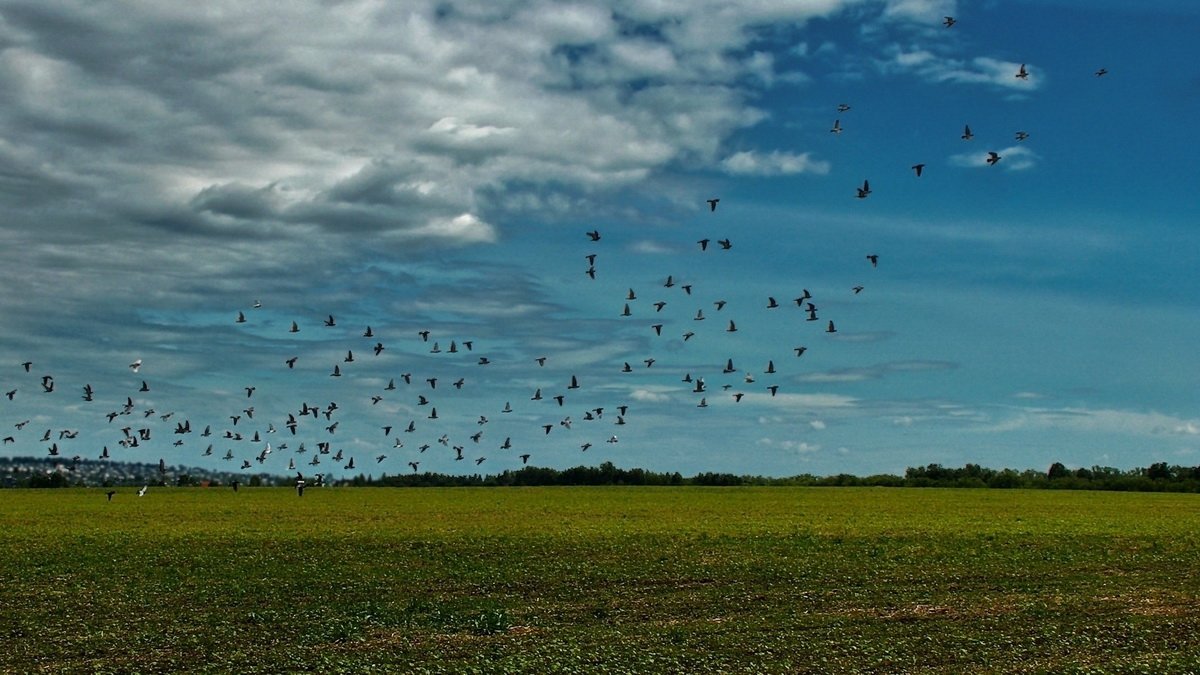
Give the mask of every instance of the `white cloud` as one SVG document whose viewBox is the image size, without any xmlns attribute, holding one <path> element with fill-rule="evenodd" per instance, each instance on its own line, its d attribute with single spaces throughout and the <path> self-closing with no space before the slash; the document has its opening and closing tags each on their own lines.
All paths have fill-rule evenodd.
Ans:
<svg viewBox="0 0 1200 675">
<path fill-rule="evenodd" d="M 672 253 L 676 252 L 672 246 L 657 241 L 642 239 L 631 244 L 629 248 L 633 252 L 643 254 L 655 255 Z"/>
<path fill-rule="evenodd" d="M 1031 92 L 1042 86 L 1044 75 L 1040 68 L 1030 63 L 1025 64 L 1029 78 L 1019 78 L 1015 76 L 1023 64 L 984 56 L 962 59 L 943 56 L 929 49 L 918 48 L 908 49 L 894 44 L 890 49 L 890 57 L 876 62 L 878 66 L 884 73 L 911 73 L 929 81 L 962 84 L 981 84 L 1018 92 Z"/>
<path fill-rule="evenodd" d="M 955 370 L 958 366 L 955 362 L 929 360 L 921 361 L 899 361 L 852 368 L 844 368 L 822 372 L 809 373 L 795 377 L 796 381 L 810 383 L 835 383 L 856 382 L 879 379 L 889 375 L 901 373 Z"/>
<path fill-rule="evenodd" d="M 496 232 L 493 226 L 468 213 L 460 215 L 450 219 L 440 219 L 431 221 L 423 227 L 413 230 L 413 235 L 446 239 L 462 243 L 471 243 L 492 242 L 496 240 Z"/>
<path fill-rule="evenodd" d="M 721 163 L 721 167 L 730 174 L 743 175 L 787 175 L 804 173 L 827 174 L 830 168 L 829 162 L 812 159 L 810 153 L 795 154 L 787 152 L 773 151 L 765 154 L 753 151 L 741 151 L 727 157 Z"/>
<path fill-rule="evenodd" d="M 883 15 L 884 19 L 903 20 L 933 24 L 940 21 L 944 16 L 952 16 L 956 14 L 956 0 L 887 0 Z"/>
<path fill-rule="evenodd" d="M 1108 434 L 1135 435 L 1154 437 L 1167 436 L 1191 436 L 1200 434 L 1200 420 L 1183 418 L 1154 412 L 1143 412 L 1113 409 L 1096 409 L 1072 407 L 1060 408 L 1029 408 L 1017 408 L 1011 416 L 997 423 L 979 427 L 983 431 L 998 432 L 1028 429 L 1067 429 L 1076 431 Z"/>
<path fill-rule="evenodd" d="M 1010 146 L 995 151 L 1001 158 L 995 165 L 1009 171 L 1027 170 L 1036 166 L 1038 156 L 1026 146 Z M 995 168 L 987 163 L 989 157 L 988 150 L 977 152 L 961 153 L 950 156 L 949 162 L 951 165 L 968 168 Z"/>
<path fill-rule="evenodd" d="M 789 452 L 800 454 L 811 454 L 819 451 L 821 446 L 817 444 L 813 444 L 806 442 L 787 439 L 783 440 L 776 440 L 768 437 L 764 437 L 757 440 L 758 445 L 770 448 L 777 448 Z"/>
<path fill-rule="evenodd" d="M 671 397 L 667 394 L 661 391 L 653 391 L 649 389 L 642 388 L 633 390 L 630 394 L 630 398 L 639 402 L 664 403 L 670 401 Z"/>
<path fill-rule="evenodd" d="M 815 394 L 779 393 L 773 396 L 768 393 L 749 392 L 745 394 L 742 400 L 743 404 L 753 404 L 798 410 L 818 408 L 825 409 L 833 409 L 852 408 L 857 406 L 858 399 L 848 396 L 836 394 Z"/>
</svg>

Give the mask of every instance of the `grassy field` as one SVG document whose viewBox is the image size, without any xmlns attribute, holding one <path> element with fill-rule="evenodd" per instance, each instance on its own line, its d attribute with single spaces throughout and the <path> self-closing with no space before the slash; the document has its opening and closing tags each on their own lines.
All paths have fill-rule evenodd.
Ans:
<svg viewBox="0 0 1200 675">
<path fill-rule="evenodd" d="M 1038 491 L 815 488 L 701 488 L 309 489 L 302 499 L 285 489 L 152 489 L 143 499 L 124 488 L 109 504 L 101 490 L 0 490 L 0 666 L 4 672 L 499 672 L 1153 672 L 1200 672 L 1200 498 L 1194 495 Z"/>
</svg>

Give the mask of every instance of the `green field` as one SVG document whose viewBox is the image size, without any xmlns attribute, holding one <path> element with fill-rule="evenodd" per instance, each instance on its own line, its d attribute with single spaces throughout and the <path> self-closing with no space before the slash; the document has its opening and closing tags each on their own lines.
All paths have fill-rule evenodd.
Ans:
<svg viewBox="0 0 1200 675">
<path fill-rule="evenodd" d="M 0 490 L 0 670 L 7 672 L 503 672 L 1200 672 L 1200 496 L 1183 494 L 855 488 L 698 488 L 310 489 L 302 499 L 286 489 L 151 489 L 144 499 L 125 488 L 108 504 L 101 489 Z"/>
</svg>

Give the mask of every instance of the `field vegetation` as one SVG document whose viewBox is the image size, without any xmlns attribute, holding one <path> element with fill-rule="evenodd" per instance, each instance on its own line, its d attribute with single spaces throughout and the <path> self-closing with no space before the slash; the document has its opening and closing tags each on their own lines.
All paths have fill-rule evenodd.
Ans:
<svg viewBox="0 0 1200 675">
<path fill-rule="evenodd" d="M 1200 500 L 1192 494 L 1017 490 L 743 487 L 434 488 L 419 490 L 311 488 L 301 498 L 286 488 L 152 488 L 142 498 L 122 487 L 109 503 L 102 489 L 0 490 L 0 671 L 121 673 L 181 671 L 243 672 L 931 672 L 1196 672 L 1200 667 Z"/>
</svg>

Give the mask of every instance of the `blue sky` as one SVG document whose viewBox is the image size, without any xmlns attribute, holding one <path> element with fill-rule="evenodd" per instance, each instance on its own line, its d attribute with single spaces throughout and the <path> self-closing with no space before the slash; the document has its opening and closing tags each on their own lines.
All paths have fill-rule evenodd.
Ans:
<svg viewBox="0 0 1200 675">
<path fill-rule="evenodd" d="M 528 463 L 559 468 L 605 461 L 663 471 L 776 474 L 890 473 L 930 462 L 1021 467 L 1200 463 L 1198 271 L 1196 120 L 1200 111 L 1200 9 L 1183 2 L 956 2 L 944 0 L 295 3 L 84 3 L 38 1 L 0 6 L 0 278 L 0 388 L 4 454 L 99 457 L 233 468 L 342 474 L 419 471 L 496 472 Z M 293 436 L 284 425 L 306 403 L 324 408 L 338 403 L 330 418 L 303 418 Z M 122 427 L 151 430 L 151 440 L 124 448 Z M 817 309 L 817 322 L 792 301 L 807 288 Z M 186 418 L 194 433 L 172 433 Z"/>
</svg>

